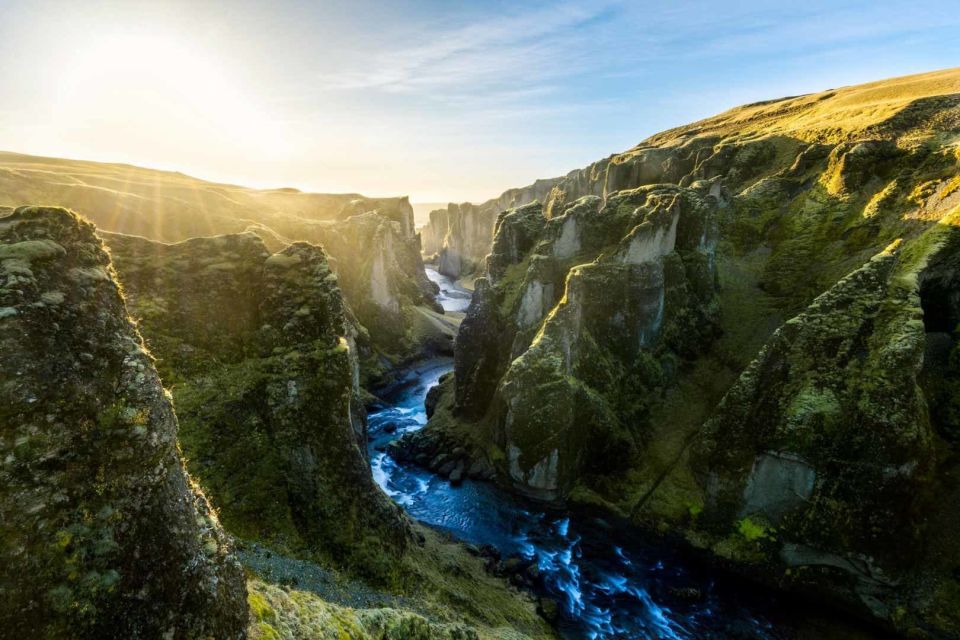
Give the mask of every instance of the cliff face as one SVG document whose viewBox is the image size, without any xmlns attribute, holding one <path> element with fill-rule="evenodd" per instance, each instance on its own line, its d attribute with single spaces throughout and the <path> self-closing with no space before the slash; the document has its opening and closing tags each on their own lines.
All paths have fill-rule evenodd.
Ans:
<svg viewBox="0 0 960 640">
<path fill-rule="evenodd" d="M 597 198 L 583 198 L 554 220 L 547 220 L 539 203 L 504 212 L 498 222 L 496 240 L 487 262 L 487 278 L 478 280 L 474 301 L 463 323 L 458 341 L 455 371 L 457 411 L 468 418 L 490 418 L 492 443 L 504 454 L 499 466 L 518 490 L 553 499 L 567 493 L 585 471 L 603 465 L 612 470 L 644 446 L 641 424 L 648 419 L 648 395 L 671 385 L 678 363 L 708 345 L 716 332 L 715 260 L 717 201 L 704 190 L 660 187 L 621 192 L 604 204 Z"/>
<path fill-rule="evenodd" d="M 282 547 L 312 549 L 334 564 L 379 578 L 387 557 L 396 557 L 406 546 L 410 525 L 374 484 L 365 455 L 366 429 L 360 394 L 355 344 L 348 327 L 336 275 L 331 271 L 322 248 L 298 242 L 273 255 L 254 234 L 199 238 L 171 245 L 107 233 L 107 240 L 132 310 L 152 350 L 160 357 L 164 379 L 171 384 L 182 426 L 182 445 L 194 471 L 220 507 L 226 529 L 244 537 L 266 540 Z"/>
<path fill-rule="evenodd" d="M 130 322 L 107 255 L 90 224 L 61 209 L 23 207 L 0 221 L 0 493 L 0 624 L 7 633 L 46 638 L 241 638 L 247 623 L 244 576 L 205 497 L 185 472 L 177 447 L 177 419 L 134 324 Z"/>
<path fill-rule="evenodd" d="M 957 546 L 943 537 L 956 523 L 956 393 L 956 242 L 952 232 L 960 202 L 960 71 L 947 71 L 751 105 L 652 137 L 635 148 L 576 171 L 554 184 L 543 202 L 501 213 L 484 272 L 456 345 L 456 374 L 427 429 L 414 437 L 417 451 L 428 441 L 462 449 L 496 467 L 501 481 L 536 497 L 601 505 L 650 530 L 671 532 L 723 563 L 772 584 L 828 595 L 903 632 L 958 637 L 957 577 L 943 568 L 956 566 Z"/>
<path fill-rule="evenodd" d="M 99 230 L 141 236 L 162 242 L 179 242 L 191 237 L 250 232 L 259 236 L 273 252 L 299 240 L 323 245 L 341 279 L 344 296 L 362 326 L 357 329 L 365 356 L 364 371 L 376 376 L 383 367 L 381 358 L 396 360 L 408 358 L 436 338 L 420 320 L 419 306 L 435 310 L 435 286 L 426 278 L 414 225 L 413 210 L 408 198 L 368 198 L 355 194 L 312 194 L 290 189 L 260 190 L 206 182 L 180 174 L 120 165 L 44 158 L 0 152 L 0 204 L 18 205 L 31 202 L 49 202 L 74 209 L 98 225 Z"/>
<path fill-rule="evenodd" d="M 400 638 L 553 637 L 530 603 L 484 570 L 482 559 L 428 530 L 416 531 L 375 486 L 364 458 L 363 411 L 355 411 L 356 375 L 337 284 L 319 247 L 298 243 L 272 255 L 253 234 L 203 238 L 173 245 L 105 233 L 124 278 L 122 289 L 93 226 L 67 210 L 25 207 L 0 219 L 0 622 L 4 635 L 57 639 L 334 638 Z M 213 509 L 185 471 L 177 436 L 231 530 L 272 543 L 270 548 L 244 543 L 242 555 L 251 571 L 263 570 L 250 556 L 262 554 L 266 575 L 290 584 L 306 578 L 303 591 L 245 576 Z M 341 575 L 330 590 L 331 564 L 395 586 L 416 589 L 416 599 L 378 592 Z M 184 416 L 180 433 L 171 400 L 127 311 L 123 290 Z M 353 608 L 342 601 L 352 591 L 394 603 L 394 608 Z M 288 557 L 292 550 L 316 562 Z"/>
<path fill-rule="evenodd" d="M 933 623 L 957 632 L 952 579 L 942 569 L 918 571 L 930 542 L 943 535 L 924 526 L 931 513 L 956 519 L 957 508 L 934 497 L 941 480 L 937 477 L 953 465 L 937 470 L 950 448 L 937 439 L 929 418 L 929 404 L 918 380 L 924 361 L 925 334 L 918 279 L 931 252 L 906 252 L 895 244 L 843 279 L 780 328 L 730 389 L 691 447 L 689 465 L 704 492 L 696 517 L 685 523 L 686 535 L 717 555 L 770 574 L 785 573 L 784 583 L 792 587 L 832 592 L 906 628 Z M 936 560 L 953 566 L 960 553 L 956 546 Z"/>
<path fill-rule="evenodd" d="M 422 252 L 428 256 L 435 256 L 440 273 L 456 278 L 463 274 L 473 272 L 478 266 L 488 251 L 493 239 L 493 228 L 500 209 L 490 206 L 478 206 L 468 203 L 456 205 L 452 203 L 446 208 L 430 212 L 430 221 L 421 231 Z"/>
<path fill-rule="evenodd" d="M 439 271 L 445 275 L 454 278 L 475 272 L 482 267 L 482 263 L 490 248 L 498 215 L 504 210 L 544 200 L 561 179 L 539 180 L 529 187 L 508 190 L 498 197 L 477 205 L 469 203 L 458 204 L 450 203 L 446 209 L 431 211 L 429 223 L 420 230 L 423 255 L 436 259 Z"/>
<path fill-rule="evenodd" d="M 402 225 L 377 211 L 372 211 L 337 222 L 319 224 L 312 228 L 310 237 L 327 251 L 351 312 L 361 326 L 358 330 L 364 334 L 364 345 L 369 343 L 373 350 L 368 354 L 372 360 L 383 354 L 400 360 L 418 354 L 435 337 L 418 322 L 421 314 L 417 307 L 443 312 L 433 297 L 438 289 L 426 276 L 416 236 L 405 234 Z M 368 362 L 365 369 L 376 371 L 376 362 Z"/>
</svg>

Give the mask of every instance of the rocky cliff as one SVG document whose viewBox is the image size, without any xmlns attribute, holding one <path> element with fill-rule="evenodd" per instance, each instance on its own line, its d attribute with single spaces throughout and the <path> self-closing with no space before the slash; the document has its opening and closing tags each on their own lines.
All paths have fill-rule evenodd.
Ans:
<svg viewBox="0 0 960 640">
<path fill-rule="evenodd" d="M 430 212 L 429 222 L 420 231 L 423 255 L 436 262 L 440 272 L 452 278 L 476 272 L 480 269 L 493 241 L 494 231 L 498 215 L 504 210 L 546 199 L 555 185 L 560 183 L 561 179 L 539 180 L 527 187 L 509 190 L 497 197 L 478 205 L 467 203 L 460 204 L 450 203 L 446 209 L 440 209 Z"/>
<path fill-rule="evenodd" d="M 505 212 L 498 222 L 496 241 L 487 262 L 487 278 L 478 280 L 475 299 L 463 323 L 457 349 L 455 375 L 458 413 L 470 418 L 490 417 L 493 444 L 503 453 L 502 469 L 519 490 L 550 499 L 566 493 L 583 471 L 604 462 L 610 469 L 625 462 L 637 447 L 643 447 L 640 423 L 647 419 L 647 395 L 667 385 L 680 361 L 710 341 L 716 330 L 714 245 L 716 241 L 717 200 L 703 190 L 663 187 L 621 192 L 604 204 L 597 198 L 586 198 L 572 205 L 561 217 L 548 221 L 538 203 Z"/>
<path fill-rule="evenodd" d="M 408 198 L 367 198 L 357 194 L 313 194 L 290 189 L 259 190 L 207 182 L 178 173 L 144 169 L 132 166 L 45 158 L 0 152 L 0 206 L 42 201 L 72 208 L 96 223 L 100 230 L 135 235 L 162 242 L 179 242 L 192 237 L 249 232 L 260 236 L 272 252 L 300 240 L 323 245 L 341 281 L 346 302 L 361 325 L 357 331 L 370 339 L 364 343 L 364 372 L 374 377 L 383 372 L 385 363 L 409 358 L 425 346 L 439 342 L 431 324 L 423 320 L 424 314 L 436 309 L 434 285 L 426 278 L 414 225 L 413 210 Z"/>
<path fill-rule="evenodd" d="M 332 269 L 336 272 L 350 313 L 359 323 L 358 331 L 364 335 L 363 346 L 369 344 L 372 348 L 364 362 L 364 371 L 374 375 L 379 372 L 379 357 L 396 361 L 419 355 L 437 339 L 437 331 L 423 319 L 426 313 L 443 311 L 433 298 L 438 288 L 426 276 L 416 236 L 406 234 L 401 225 L 378 211 L 370 211 L 339 222 L 320 223 L 311 228 L 310 239 L 323 246 L 330 257 Z"/>
<path fill-rule="evenodd" d="M 932 519 L 955 521 L 958 513 L 949 496 L 950 446 L 939 438 L 930 420 L 930 405 L 920 382 L 926 338 L 919 282 L 937 245 L 906 250 L 895 243 L 815 299 L 807 309 L 781 326 L 720 403 L 691 446 L 689 466 L 702 491 L 691 518 L 681 525 L 694 543 L 765 576 L 777 575 L 784 585 L 813 592 L 831 592 L 906 630 L 926 627 L 938 635 L 957 633 L 955 580 L 945 568 L 955 566 L 960 554 L 955 544 L 942 545 L 943 532 L 927 526 Z M 937 229 L 931 243 L 956 243 L 956 231 Z M 960 319 L 952 307 L 951 320 Z"/>
<path fill-rule="evenodd" d="M 373 483 L 366 457 L 366 427 L 360 395 L 356 343 L 347 322 L 336 275 L 331 271 L 322 248 L 298 242 L 273 255 L 254 233 L 194 239 L 175 244 L 162 244 L 131 236 L 105 234 L 130 308 L 150 346 L 159 357 L 164 380 L 171 386 L 182 426 L 181 441 L 192 468 L 220 508 L 226 529 L 247 538 L 266 540 L 282 548 L 310 548 L 330 563 L 378 578 L 390 571 L 383 566 L 404 550 L 410 533 L 406 520 Z"/>
<path fill-rule="evenodd" d="M 650 531 L 670 534 L 704 550 L 708 558 L 771 584 L 807 591 L 918 637 L 957 637 L 957 545 L 944 540 L 955 519 L 955 372 L 955 240 L 951 239 L 960 197 L 960 72 L 952 70 L 749 105 L 662 134 L 556 181 L 542 202 L 500 213 L 489 257 L 457 342 L 455 380 L 444 385 L 431 424 L 408 445 L 416 450 L 456 449 L 499 470 L 499 480 L 526 494 L 602 507 Z"/>
<path fill-rule="evenodd" d="M 0 635 L 37 638 L 248 638 L 277 640 L 310 637 L 385 639 L 417 637 L 426 639 L 552 637 L 529 603 L 485 571 L 481 560 L 459 545 L 409 523 L 373 484 L 364 456 L 363 413 L 355 406 L 356 376 L 339 291 L 321 248 L 299 243 L 272 254 L 253 233 L 198 239 L 172 245 L 108 233 L 111 250 L 107 252 L 90 224 L 64 209 L 22 207 L 0 219 L 0 495 Z M 177 436 L 230 530 L 271 542 L 269 547 L 243 540 L 235 552 L 213 509 L 185 471 Z M 170 395 L 161 387 L 155 361 L 185 416 L 179 433 Z M 403 596 L 356 581 L 357 574 L 407 590 Z M 127 314 L 127 302 L 159 360 L 153 358 Z M 109 253 L 122 268 L 124 285 L 118 284 Z M 237 558 L 242 558 L 252 578 L 248 582 Z"/>
<path fill-rule="evenodd" d="M 185 471 L 177 446 L 177 418 L 137 330 L 130 321 L 108 257 L 90 224 L 62 209 L 22 207 L 0 221 L 0 540 L 0 625 L 8 635 L 44 638 L 242 638 L 248 621 L 244 575 L 209 503 Z"/>
</svg>

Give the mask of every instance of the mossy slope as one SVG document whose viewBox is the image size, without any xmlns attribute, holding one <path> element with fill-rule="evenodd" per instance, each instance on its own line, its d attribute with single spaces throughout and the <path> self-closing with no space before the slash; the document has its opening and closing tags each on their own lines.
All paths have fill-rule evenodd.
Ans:
<svg viewBox="0 0 960 640">
<path fill-rule="evenodd" d="M 457 378 L 421 439 L 463 447 L 490 460 L 512 486 L 525 490 L 554 475 L 558 481 L 539 497 L 576 500 L 611 510 L 649 530 L 670 533 L 708 551 L 708 557 L 770 583 L 827 595 L 903 631 L 956 637 L 956 546 L 937 529 L 956 521 L 956 508 L 931 496 L 955 496 L 955 394 L 941 380 L 957 380 L 952 354 L 956 343 L 954 279 L 950 235 L 960 197 L 960 71 L 950 70 L 741 107 L 700 122 L 668 131 L 556 181 L 543 203 L 501 213 L 485 271 L 457 342 Z M 639 195 L 680 191 L 710 203 L 716 225 L 698 244 L 677 235 L 675 254 L 657 257 L 665 272 L 684 273 L 675 307 L 666 286 L 662 327 L 655 342 L 638 351 L 628 336 L 645 335 L 647 298 L 633 293 L 634 272 L 615 266 L 626 254 L 632 208 L 615 206 Z M 646 256 L 657 243 L 648 242 L 637 247 Z"/>
</svg>

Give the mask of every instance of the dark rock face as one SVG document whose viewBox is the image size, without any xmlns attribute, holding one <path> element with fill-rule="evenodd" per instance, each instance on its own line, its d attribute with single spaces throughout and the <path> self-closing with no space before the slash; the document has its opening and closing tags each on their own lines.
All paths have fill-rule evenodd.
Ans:
<svg viewBox="0 0 960 640">
<path fill-rule="evenodd" d="M 506 354 L 503 326 L 498 308 L 496 295 L 486 278 L 476 279 L 472 302 L 460 326 L 455 349 L 455 370 L 456 396 L 458 411 L 468 417 L 480 417 L 487 412 L 493 397 Z"/>
<path fill-rule="evenodd" d="M 129 319 L 109 259 L 91 225 L 62 209 L 23 207 L 0 221 L 0 459 L 0 623 L 6 632 L 45 638 L 243 638 L 247 621 L 245 579 L 211 507 L 185 471 L 177 447 L 177 418 L 136 329 Z"/>
<path fill-rule="evenodd" d="M 549 499 L 562 497 L 585 469 L 622 465 L 640 443 L 648 391 L 670 385 L 670 369 L 678 358 L 693 357 L 716 334 L 714 296 L 717 199 L 697 190 L 657 187 L 619 193 L 603 205 L 597 197 L 586 197 L 572 204 L 557 219 L 545 220 L 542 207 L 537 203 L 502 213 L 487 264 L 488 277 L 477 280 L 473 302 L 461 327 L 455 355 L 456 413 L 470 420 L 492 415 L 495 443 L 504 453 L 504 472 L 522 492 Z"/>
<path fill-rule="evenodd" d="M 428 420 L 435 412 L 440 399 L 442 386 L 444 382 L 450 379 L 451 375 L 449 372 L 440 377 L 438 381 L 440 384 L 428 390 L 428 392 L 425 398 L 425 409 Z"/>
<path fill-rule="evenodd" d="M 936 456 L 925 401 L 917 382 L 923 354 L 924 331 L 914 277 L 911 282 L 897 282 L 898 254 L 893 246 L 816 299 L 805 312 L 783 325 L 722 401 L 715 416 L 705 427 L 691 454 L 691 463 L 706 489 L 706 502 L 698 525 L 725 538 L 715 551 L 746 563 L 782 562 L 796 571 L 795 582 L 815 584 L 824 582 L 820 567 L 831 566 L 849 575 L 849 587 L 862 602 L 886 617 L 891 614 L 891 592 L 903 570 L 915 564 L 920 545 L 903 543 L 917 537 L 925 495 Z M 831 577 L 825 581 L 831 588 L 843 590 Z"/>
<path fill-rule="evenodd" d="M 655 389 L 670 385 L 670 369 L 679 358 L 695 354 L 716 334 L 713 302 L 715 274 L 710 266 L 716 236 L 715 203 L 691 191 L 653 189 L 619 193 L 597 216 L 608 228 L 598 235 L 587 217 L 579 218 L 578 231 L 568 232 L 571 212 L 548 227 L 557 235 L 538 246 L 537 254 L 549 258 L 530 262 L 516 309 L 518 332 L 513 349 L 517 353 L 499 384 L 498 442 L 506 452 L 510 479 L 525 490 L 547 498 L 563 495 L 586 470 L 623 468 L 635 447 L 642 447 L 647 397 Z M 539 265 L 567 252 L 580 253 L 602 243 L 607 247 L 600 259 L 569 269 L 563 286 L 542 276 L 556 269 L 545 269 Z M 564 294 L 558 302 L 543 298 L 549 284 Z M 535 336 L 526 328 L 540 325 Z M 620 224 L 609 222 L 619 216 Z"/>
<path fill-rule="evenodd" d="M 366 424 L 360 397 L 357 362 L 336 277 L 329 267 L 322 248 L 298 242 L 271 256 L 257 236 L 247 235 L 195 239 L 169 246 L 137 238 L 111 235 L 107 237 L 134 316 L 139 316 L 143 333 L 163 363 L 163 375 L 171 380 L 182 427 L 181 439 L 192 469 L 220 508 L 225 526 L 233 533 L 287 547 L 311 549 L 334 564 L 380 580 L 389 573 L 387 559 L 403 552 L 409 536 L 409 523 L 373 482 L 366 457 Z"/>
</svg>

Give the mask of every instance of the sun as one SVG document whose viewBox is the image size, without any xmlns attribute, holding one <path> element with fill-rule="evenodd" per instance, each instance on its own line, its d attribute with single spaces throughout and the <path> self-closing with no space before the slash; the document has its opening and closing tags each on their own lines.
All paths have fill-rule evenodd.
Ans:
<svg viewBox="0 0 960 640">
<path fill-rule="evenodd" d="M 68 57 L 60 67 L 55 85 L 58 105 L 70 121 L 98 123 L 109 121 L 116 136 L 150 139 L 160 148 L 179 145 L 180 150 L 188 150 L 196 144 L 226 145 L 240 152 L 257 154 L 265 158 L 275 158 L 284 155 L 289 140 L 278 116 L 272 114 L 265 96 L 259 95 L 222 53 L 218 55 L 207 44 L 164 34 L 123 33 L 93 38 Z"/>
</svg>

